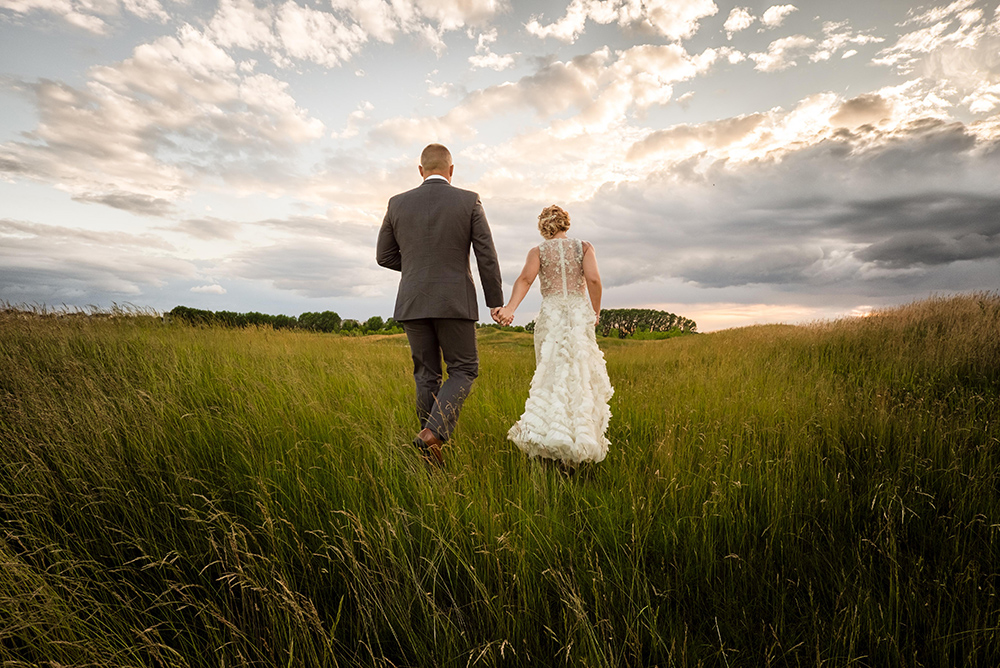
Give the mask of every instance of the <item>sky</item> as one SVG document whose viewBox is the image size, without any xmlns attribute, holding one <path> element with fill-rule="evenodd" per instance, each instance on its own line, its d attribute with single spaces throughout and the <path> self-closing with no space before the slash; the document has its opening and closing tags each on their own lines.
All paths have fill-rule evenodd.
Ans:
<svg viewBox="0 0 1000 668">
<path fill-rule="evenodd" d="M 529 249 L 538 243 L 537 215 L 554 202 L 569 210 L 572 235 L 594 243 L 604 285 L 604 308 L 657 308 L 695 319 L 701 331 L 771 322 L 800 323 L 849 316 L 933 296 L 1000 287 L 1000 3 L 969 0 L 919 5 L 896 0 L 727 4 L 706 0 L 218 0 L 0 0 L 0 303 L 78 307 L 129 304 L 164 311 L 180 305 L 206 309 L 290 314 L 331 309 L 346 318 L 390 317 L 400 274 L 376 266 L 375 242 L 389 196 L 419 185 L 418 154 L 427 143 L 444 142 L 455 156 L 454 185 L 479 192 L 494 235 L 508 296 Z M 517 312 L 515 324 L 526 324 L 538 311 L 537 288 Z"/>
</svg>

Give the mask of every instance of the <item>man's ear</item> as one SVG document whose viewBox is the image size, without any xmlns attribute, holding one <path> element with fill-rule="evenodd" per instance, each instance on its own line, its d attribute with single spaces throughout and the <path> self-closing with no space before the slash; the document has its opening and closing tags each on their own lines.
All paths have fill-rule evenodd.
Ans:
<svg viewBox="0 0 1000 668">
<path fill-rule="evenodd" d="M 454 164 L 453 164 L 449 166 L 449 181 L 453 176 L 454 168 Z"/>
<path fill-rule="evenodd" d="M 422 178 L 423 176 L 424 178 L 424 171 L 422 165 L 418 165 L 418 170 Z"/>
</svg>

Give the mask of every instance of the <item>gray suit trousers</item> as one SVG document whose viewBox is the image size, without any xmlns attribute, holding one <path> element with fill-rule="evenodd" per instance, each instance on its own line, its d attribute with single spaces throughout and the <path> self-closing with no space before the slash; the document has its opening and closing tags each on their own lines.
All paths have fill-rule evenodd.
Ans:
<svg viewBox="0 0 1000 668">
<path fill-rule="evenodd" d="M 429 428 L 442 443 L 448 440 L 456 425 L 461 408 L 478 374 L 479 367 L 476 337 L 475 321 L 463 319 L 437 318 L 407 320 L 402 323 L 410 345 L 413 362 L 416 387 L 416 406 L 421 428 Z M 442 356 L 447 369 L 448 379 L 442 384 Z"/>
</svg>

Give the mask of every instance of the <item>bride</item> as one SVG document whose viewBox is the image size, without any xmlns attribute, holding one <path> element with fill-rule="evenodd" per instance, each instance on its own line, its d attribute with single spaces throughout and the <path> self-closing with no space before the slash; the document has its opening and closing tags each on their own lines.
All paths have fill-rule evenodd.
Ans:
<svg viewBox="0 0 1000 668">
<path fill-rule="evenodd" d="M 602 289 L 594 248 L 590 243 L 567 237 L 570 221 L 569 213 L 554 205 L 544 209 L 539 217 L 538 228 L 545 241 L 529 251 L 524 268 L 514 284 L 510 300 L 498 315 L 497 320 L 507 325 L 538 275 L 543 299 L 534 330 L 536 366 L 523 416 L 509 429 L 508 438 L 528 455 L 555 459 L 571 466 L 585 461 L 601 462 L 610 446 L 605 434 L 610 417 L 608 402 L 613 393 L 602 352 L 597 346 L 594 328 L 599 315 Z"/>
</svg>

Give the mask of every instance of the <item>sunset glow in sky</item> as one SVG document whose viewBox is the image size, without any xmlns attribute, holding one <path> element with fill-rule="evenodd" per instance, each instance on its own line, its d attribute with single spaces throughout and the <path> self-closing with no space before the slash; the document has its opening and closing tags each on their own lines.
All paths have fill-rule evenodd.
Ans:
<svg viewBox="0 0 1000 668">
<path fill-rule="evenodd" d="M 1000 3 L 965 0 L 920 6 L 894 1 L 723 4 L 707 0 L 317 0 L 220 0 L 0 0 L 0 302 L 78 306 L 129 303 L 164 310 L 177 306 L 290 314 L 331 309 L 352 318 L 391 314 L 398 276 L 374 262 L 376 234 L 390 195 L 420 184 L 415 164 L 425 143 L 443 141 L 456 157 L 455 185 L 480 192 L 499 252 L 507 293 L 537 235 L 537 214 L 557 202 L 573 216 L 572 234 L 596 244 L 608 308 L 663 308 L 696 320 L 703 331 L 762 322 L 799 322 L 850 315 L 935 294 L 1000 288 Z M 537 290 L 517 313 L 520 325 L 535 317 Z"/>
</svg>

